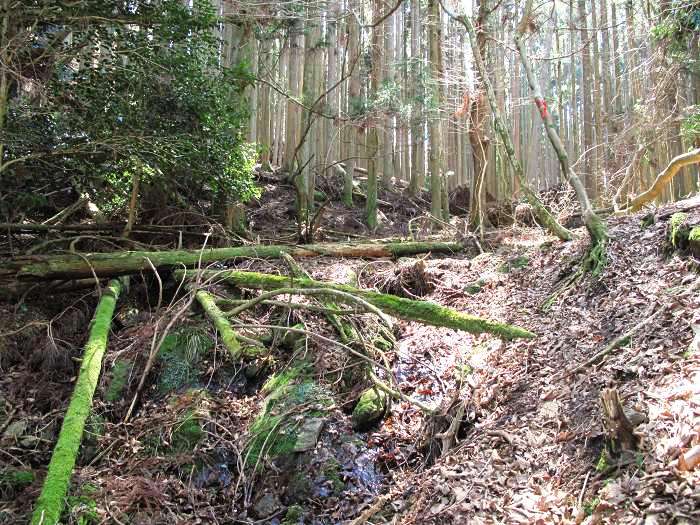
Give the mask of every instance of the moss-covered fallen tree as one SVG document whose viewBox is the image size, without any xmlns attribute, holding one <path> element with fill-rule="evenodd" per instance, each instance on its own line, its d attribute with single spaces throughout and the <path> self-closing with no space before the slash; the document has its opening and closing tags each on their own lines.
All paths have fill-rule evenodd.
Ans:
<svg viewBox="0 0 700 525">
<path fill-rule="evenodd" d="M 230 355 L 232 359 L 237 360 L 243 357 L 247 357 L 251 358 L 261 353 L 259 347 L 248 345 L 244 347 L 239 340 L 240 336 L 234 331 L 230 323 L 223 312 L 219 308 L 216 303 L 216 299 L 210 294 L 203 290 L 196 291 L 196 298 L 220 335 L 223 343 Z"/>
<path fill-rule="evenodd" d="M 328 283 L 307 278 L 298 278 L 254 272 L 230 270 L 220 271 L 209 270 L 200 272 L 190 270 L 186 271 L 178 270 L 175 278 L 194 277 L 199 273 L 202 278 L 228 282 L 242 288 L 272 290 L 283 288 L 307 289 L 312 288 L 326 288 L 359 296 L 385 313 L 401 319 L 420 322 L 424 324 L 449 328 L 474 333 L 490 333 L 506 339 L 536 337 L 533 333 L 519 327 L 468 315 L 428 301 L 412 300 L 368 290 L 360 289 L 349 285 Z M 337 297 L 336 301 L 341 302 L 343 297 Z"/>
<path fill-rule="evenodd" d="M 337 257 L 379 258 L 398 257 L 430 252 L 437 253 L 456 253 L 464 250 L 464 245 L 458 242 L 406 242 L 385 243 L 333 243 L 292 246 L 288 245 L 260 245 L 226 248 L 213 248 L 200 250 L 142 251 L 127 251 L 112 253 L 80 253 L 55 256 L 42 256 L 18 257 L 5 262 L 0 267 L 0 281 L 23 280 L 74 279 L 94 277 L 110 277 L 146 271 L 151 271 L 153 267 L 160 268 L 191 267 L 240 258 L 279 258 L 283 252 L 295 257 L 332 256 Z"/>
<path fill-rule="evenodd" d="M 32 519 L 32 525 L 53 525 L 59 522 L 68 490 L 70 480 L 82 438 L 86 421 L 90 413 L 94 394 L 98 381 L 116 302 L 124 285 L 122 280 L 116 279 L 111 281 L 103 291 L 92 321 L 89 336 L 85 347 L 79 374 L 48 469 L 41 493 L 37 501 Z"/>
</svg>

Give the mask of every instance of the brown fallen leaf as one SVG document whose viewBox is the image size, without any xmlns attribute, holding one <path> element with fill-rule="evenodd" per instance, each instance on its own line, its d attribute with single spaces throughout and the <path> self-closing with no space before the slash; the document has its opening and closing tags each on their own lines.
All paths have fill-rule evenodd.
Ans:
<svg viewBox="0 0 700 525">
<path fill-rule="evenodd" d="M 556 442 L 563 442 L 568 441 L 572 439 L 574 435 L 574 433 L 570 431 L 563 431 L 558 433 L 555 439 Z"/>
<path fill-rule="evenodd" d="M 679 470 L 684 471 L 690 471 L 695 469 L 700 463 L 700 445 L 696 445 L 690 449 L 683 454 L 679 456 L 678 461 L 678 466 Z"/>
</svg>

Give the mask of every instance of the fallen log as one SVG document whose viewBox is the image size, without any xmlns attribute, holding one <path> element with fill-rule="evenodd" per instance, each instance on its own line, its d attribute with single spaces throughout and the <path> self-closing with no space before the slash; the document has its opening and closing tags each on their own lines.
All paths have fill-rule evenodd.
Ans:
<svg viewBox="0 0 700 525">
<path fill-rule="evenodd" d="M 236 361 L 243 357 L 250 358 L 260 354 L 259 348 L 255 346 L 242 347 L 239 341 L 240 337 L 233 329 L 230 323 L 223 312 L 219 308 L 216 303 L 216 299 L 210 294 L 203 290 L 198 290 L 195 295 L 196 298 L 220 335 L 223 343 L 233 360 Z"/>
<path fill-rule="evenodd" d="M 80 445 L 86 421 L 90 413 L 93 397 L 98 381 L 116 302 L 124 285 L 121 280 L 116 279 L 109 282 L 103 291 L 92 321 L 89 337 L 85 347 L 79 374 L 48 468 L 47 474 L 32 517 L 32 525 L 53 525 L 58 523 L 64 506 L 70 480 Z"/>
<path fill-rule="evenodd" d="M 377 258 L 398 257 L 428 252 L 441 253 L 452 253 L 464 251 L 465 246 L 458 242 L 397 242 L 393 243 L 366 243 L 362 244 L 342 243 L 316 244 L 294 246 L 286 245 L 264 245 L 196 250 L 144 251 L 127 251 L 112 253 L 80 253 L 55 256 L 36 256 L 18 257 L 5 262 L 0 267 L 0 278 L 25 280 L 74 279 L 90 277 L 110 277 L 153 270 L 151 268 L 178 267 L 190 267 L 239 258 L 280 258 L 282 253 L 288 253 L 294 257 L 309 257 L 320 256 Z"/>
<path fill-rule="evenodd" d="M 295 288 L 299 289 L 322 288 L 344 292 L 361 297 L 387 314 L 404 320 L 415 321 L 430 325 L 450 328 L 473 333 L 490 333 L 506 339 L 519 338 L 534 338 L 535 334 L 519 327 L 464 314 L 452 309 L 428 301 L 412 300 L 368 290 L 359 289 L 349 285 L 328 283 L 307 278 L 298 278 L 253 272 L 229 270 L 220 271 L 208 270 L 199 272 L 191 270 L 186 271 L 178 270 L 175 274 L 176 279 L 180 280 L 184 277 L 194 277 L 198 274 L 204 279 L 224 281 L 242 288 L 273 290 L 284 288 Z M 336 297 L 337 301 L 341 302 L 343 297 Z"/>
</svg>

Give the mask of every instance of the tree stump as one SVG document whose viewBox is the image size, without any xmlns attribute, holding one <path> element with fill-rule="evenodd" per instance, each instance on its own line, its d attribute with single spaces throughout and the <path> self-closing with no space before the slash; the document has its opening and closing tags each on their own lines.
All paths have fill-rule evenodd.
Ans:
<svg viewBox="0 0 700 525">
<path fill-rule="evenodd" d="M 609 440 L 611 452 L 618 453 L 624 450 L 636 450 L 638 443 L 638 437 L 634 433 L 634 426 L 625 413 L 616 388 L 611 389 L 604 389 L 601 393 L 601 402 L 603 413 L 603 425 L 605 433 Z"/>
</svg>

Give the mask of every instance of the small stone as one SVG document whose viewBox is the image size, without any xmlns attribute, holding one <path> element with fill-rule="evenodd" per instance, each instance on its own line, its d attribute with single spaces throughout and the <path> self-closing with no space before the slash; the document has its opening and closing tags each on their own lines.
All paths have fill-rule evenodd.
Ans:
<svg viewBox="0 0 700 525">
<path fill-rule="evenodd" d="M 302 452 L 314 449 L 325 420 L 322 418 L 309 418 L 304 421 L 298 433 L 296 443 L 294 447 L 294 452 Z"/>
<path fill-rule="evenodd" d="M 277 512 L 281 506 L 280 500 L 277 495 L 269 493 L 265 493 L 254 505 L 253 509 L 257 516 L 261 518 L 265 518 L 270 516 Z"/>
</svg>

